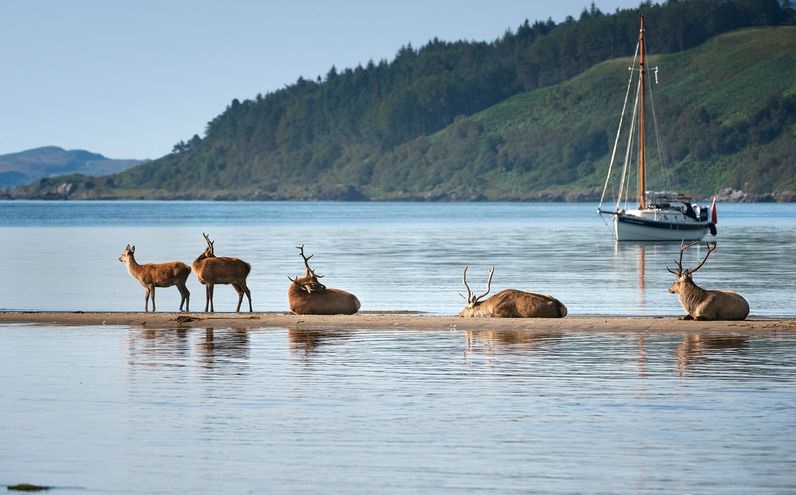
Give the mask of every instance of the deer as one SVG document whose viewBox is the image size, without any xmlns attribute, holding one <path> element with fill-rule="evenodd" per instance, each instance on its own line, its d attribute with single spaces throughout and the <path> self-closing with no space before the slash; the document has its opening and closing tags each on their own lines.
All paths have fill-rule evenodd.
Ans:
<svg viewBox="0 0 796 495">
<path fill-rule="evenodd" d="M 467 296 L 459 295 L 467 301 L 465 308 L 458 315 L 462 317 L 487 317 L 510 318 L 558 318 L 566 316 L 567 312 L 566 306 L 554 297 L 548 295 L 526 292 L 514 289 L 507 289 L 497 293 L 485 300 L 480 300 L 489 294 L 494 273 L 494 266 L 489 270 L 486 292 L 477 296 L 473 294 L 467 282 L 466 276 L 469 267 L 465 266 L 463 276 L 463 282 L 467 291 Z"/>
<path fill-rule="evenodd" d="M 217 257 L 214 253 L 214 243 L 207 234 L 203 233 L 207 246 L 203 253 L 192 263 L 192 267 L 200 283 L 206 286 L 206 301 L 205 312 L 214 312 L 213 297 L 215 284 L 231 284 L 238 294 L 238 301 L 236 311 L 239 313 L 244 294 L 248 297 L 249 311 L 253 312 L 251 294 L 246 282 L 247 277 L 251 270 L 250 264 L 237 258 L 229 257 Z"/>
<path fill-rule="evenodd" d="M 288 301 L 291 312 L 295 314 L 314 315 L 355 314 L 361 307 L 360 302 L 356 296 L 342 289 L 328 288 L 318 280 L 324 275 L 317 275 L 308 262 L 315 255 L 306 256 L 304 252 L 304 245 L 295 247 L 299 250 L 305 266 L 305 273 L 303 277 L 288 278 L 291 282 L 288 291 Z"/>
<path fill-rule="evenodd" d="M 118 260 L 126 264 L 128 272 L 146 289 L 145 296 L 145 312 L 147 312 L 150 298 L 152 302 L 152 312 L 156 312 L 155 299 L 155 287 L 163 288 L 176 286 L 181 294 L 180 311 L 189 311 L 189 305 L 190 293 L 186 286 L 186 281 L 192 269 L 183 262 L 177 261 L 155 264 L 138 264 L 134 258 L 135 246 L 128 244 Z"/>
<path fill-rule="evenodd" d="M 702 289 L 693 282 L 692 277 L 705 263 L 710 255 L 716 248 L 716 242 L 706 244 L 707 252 L 703 260 L 694 268 L 683 270 L 682 262 L 684 251 L 700 242 L 696 242 L 686 245 L 681 241 L 679 257 L 676 261 L 677 271 L 667 267 L 668 271 L 676 276 L 676 280 L 668 289 L 670 293 L 677 294 L 681 305 L 685 310 L 687 314 L 680 319 L 687 320 L 743 320 L 749 315 L 749 304 L 740 294 L 732 291 Z"/>
</svg>

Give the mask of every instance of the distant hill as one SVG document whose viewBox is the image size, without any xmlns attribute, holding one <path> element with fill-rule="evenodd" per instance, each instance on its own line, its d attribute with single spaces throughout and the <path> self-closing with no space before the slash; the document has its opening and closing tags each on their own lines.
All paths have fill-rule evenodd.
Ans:
<svg viewBox="0 0 796 495">
<path fill-rule="evenodd" d="M 392 62 L 382 61 L 339 71 L 333 67 L 322 81 L 302 79 L 276 92 L 242 101 L 234 99 L 225 111 L 208 123 L 205 135 L 177 143 L 169 155 L 108 177 L 62 176 L 12 190 L 13 197 L 76 198 L 422 200 L 457 200 L 593 199 L 601 187 L 626 82 L 628 59 L 638 38 L 638 16 L 635 8 L 606 15 L 594 7 L 562 22 L 526 22 L 492 42 L 446 42 L 435 39 L 419 49 L 403 46 Z M 786 199 L 796 196 L 793 154 L 796 87 L 796 34 L 793 11 L 774 0 L 689 0 L 641 6 L 647 20 L 648 51 L 660 69 L 660 83 L 656 88 L 656 109 L 675 171 L 689 191 L 706 196 L 726 187 L 743 190 L 759 198 Z"/>
<path fill-rule="evenodd" d="M 142 160 L 122 159 L 109 159 L 102 155 L 83 150 L 65 150 L 59 147 L 47 146 L 10 154 L 0 155 L 0 188 L 6 188 L 29 183 L 45 177 L 68 174 L 80 174 L 90 176 L 108 175 L 120 172 L 142 163 Z"/>
</svg>

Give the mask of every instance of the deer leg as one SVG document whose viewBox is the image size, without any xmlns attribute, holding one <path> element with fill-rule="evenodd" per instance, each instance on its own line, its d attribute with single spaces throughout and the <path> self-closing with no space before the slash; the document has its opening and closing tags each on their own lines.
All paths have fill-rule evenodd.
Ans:
<svg viewBox="0 0 796 495">
<path fill-rule="evenodd" d="M 145 312 L 148 312 L 148 308 L 150 293 L 150 289 L 148 286 L 144 289 L 146 289 L 145 296 Z"/>
<path fill-rule="evenodd" d="M 233 287 L 236 291 L 238 295 L 238 301 L 236 309 L 236 312 L 240 312 L 240 306 L 241 306 L 244 293 L 242 288 L 240 284 L 236 283 L 232 283 Z"/>
<path fill-rule="evenodd" d="M 249 289 L 246 284 L 243 284 L 243 288 L 245 291 L 246 295 L 248 299 L 250 312 L 253 312 L 252 305 L 251 294 Z"/>
<path fill-rule="evenodd" d="M 155 304 L 155 286 L 153 285 L 151 289 L 151 297 L 153 309 L 152 311 L 153 313 L 156 311 Z"/>
<path fill-rule="evenodd" d="M 208 308 L 210 308 L 210 312 L 214 312 L 214 309 L 212 305 L 213 295 L 213 291 L 214 285 L 209 283 L 207 284 L 206 285 L 206 301 L 205 312 L 208 312 Z"/>
<path fill-rule="evenodd" d="M 183 312 L 183 303 L 185 306 L 185 311 L 188 312 L 189 310 L 188 306 L 190 295 L 190 293 L 184 283 L 177 286 L 179 291 L 181 295 L 181 300 L 179 310 Z"/>
</svg>

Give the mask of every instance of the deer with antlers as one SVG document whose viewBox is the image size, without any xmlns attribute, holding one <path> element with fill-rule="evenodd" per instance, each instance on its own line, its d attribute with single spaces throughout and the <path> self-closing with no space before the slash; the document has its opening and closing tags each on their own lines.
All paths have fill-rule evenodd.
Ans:
<svg viewBox="0 0 796 495">
<path fill-rule="evenodd" d="M 291 283 L 288 289 L 288 301 L 291 312 L 298 314 L 331 315 L 336 314 L 355 314 L 361 307 L 360 302 L 356 296 L 342 289 L 328 288 L 318 280 L 323 275 L 317 275 L 309 264 L 309 260 L 315 255 L 305 256 L 303 245 L 297 247 L 304 262 L 306 274 L 302 277 L 289 278 Z"/>
<path fill-rule="evenodd" d="M 158 264 L 138 264 L 134 258 L 135 247 L 128 244 L 118 260 L 126 264 L 128 272 L 143 285 L 146 290 L 145 297 L 145 312 L 148 312 L 148 304 L 151 296 L 152 306 L 152 312 L 156 312 L 155 301 L 155 287 L 162 288 L 176 286 L 181 294 L 180 311 L 189 311 L 189 303 L 190 293 L 186 286 L 186 281 L 192 269 L 184 263 L 177 261 Z"/>
<path fill-rule="evenodd" d="M 240 312 L 244 293 L 248 299 L 250 312 L 252 312 L 252 305 L 251 294 L 246 282 L 247 277 L 251 270 L 250 264 L 237 258 L 229 257 L 217 257 L 214 253 L 214 241 L 210 240 L 209 236 L 203 233 L 207 246 L 203 253 L 192 263 L 192 267 L 200 283 L 206 286 L 206 301 L 205 312 L 214 312 L 213 297 L 215 284 L 231 284 L 238 294 L 238 300 L 236 312 Z"/>
<path fill-rule="evenodd" d="M 706 243 L 707 253 L 699 265 L 691 269 L 683 269 L 682 262 L 684 252 L 692 246 L 697 245 L 698 241 L 687 245 L 682 241 L 680 248 L 679 259 L 675 261 L 677 268 L 676 272 L 667 266 L 668 271 L 678 277 L 672 286 L 668 289 L 670 293 L 677 294 L 680 302 L 687 314 L 681 319 L 690 320 L 743 320 L 749 315 L 749 306 L 747 301 L 740 295 L 734 291 L 706 290 L 699 287 L 692 281 L 692 275 L 704 265 L 710 255 L 716 248 L 716 242 Z"/>
<path fill-rule="evenodd" d="M 490 293 L 494 269 L 494 265 L 489 272 L 486 292 L 477 296 L 473 294 L 467 282 L 466 278 L 468 267 L 464 267 L 463 281 L 467 292 L 467 296 L 460 294 L 467 302 L 466 307 L 460 312 L 458 316 L 468 317 L 530 318 L 557 318 L 566 316 L 567 312 L 566 306 L 554 297 L 546 295 L 526 292 L 514 289 L 506 289 L 482 301 L 481 299 Z"/>
</svg>

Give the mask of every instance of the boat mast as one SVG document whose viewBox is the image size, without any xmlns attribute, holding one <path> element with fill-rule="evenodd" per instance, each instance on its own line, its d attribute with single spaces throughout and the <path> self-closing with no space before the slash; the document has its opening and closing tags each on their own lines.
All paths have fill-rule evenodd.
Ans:
<svg viewBox="0 0 796 495">
<path fill-rule="evenodd" d="M 639 68 L 640 72 L 639 87 L 639 153 L 638 157 L 639 165 L 639 187 L 638 191 L 639 199 L 639 209 L 644 209 L 646 205 L 645 198 L 645 192 L 646 188 L 645 179 L 645 121 L 644 117 L 645 97 L 645 81 L 646 63 L 645 56 L 646 52 L 645 41 L 645 31 L 644 16 L 640 14 L 640 26 L 639 43 L 640 63 Z"/>
</svg>

